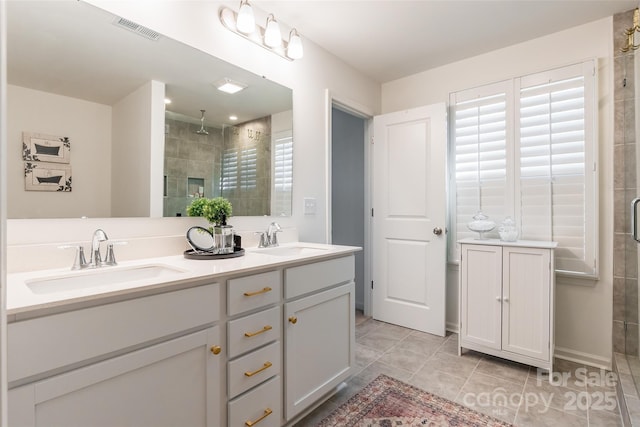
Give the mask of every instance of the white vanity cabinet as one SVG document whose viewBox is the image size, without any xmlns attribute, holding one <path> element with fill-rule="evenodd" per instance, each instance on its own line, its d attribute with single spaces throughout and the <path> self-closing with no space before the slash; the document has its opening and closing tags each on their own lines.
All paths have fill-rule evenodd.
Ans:
<svg viewBox="0 0 640 427">
<path fill-rule="evenodd" d="M 211 284 L 9 323 L 8 328 L 9 426 L 100 426 L 133 425 L 173 426 L 180 425 L 215 427 L 220 426 L 221 392 L 221 364 L 220 327 L 214 324 L 219 318 L 219 285 Z"/>
<path fill-rule="evenodd" d="M 285 314 L 284 340 L 285 362 L 285 413 L 288 422 L 328 393 L 351 375 L 355 362 L 355 310 L 354 257 L 350 256 L 284 269 Z"/>
<path fill-rule="evenodd" d="M 459 242 L 461 249 L 459 305 L 460 321 L 459 347 L 474 350 L 548 370 L 552 369 L 554 345 L 554 303 L 555 283 L 554 250 L 558 243 L 529 241 L 505 242 L 497 240 L 486 240 L 464 239 Z"/>
</svg>

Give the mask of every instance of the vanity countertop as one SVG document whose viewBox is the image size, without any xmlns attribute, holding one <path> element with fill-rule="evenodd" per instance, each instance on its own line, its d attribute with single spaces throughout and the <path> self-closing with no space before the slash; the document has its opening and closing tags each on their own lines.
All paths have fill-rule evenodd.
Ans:
<svg viewBox="0 0 640 427">
<path fill-rule="evenodd" d="M 121 262 L 117 266 L 73 271 L 67 268 L 7 274 L 7 313 L 10 321 L 43 315 L 48 313 L 80 308 L 84 305 L 92 305 L 143 293 L 177 289 L 195 281 L 211 281 L 220 277 L 241 274 L 250 274 L 257 271 L 299 263 L 301 261 L 318 261 L 359 251 L 359 247 L 297 242 L 280 245 L 276 248 L 247 248 L 244 256 L 234 258 L 210 260 L 190 260 L 181 255 L 143 259 Z M 92 278 L 103 272 L 111 274 L 122 271 L 125 277 L 127 272 L 145 267 L 156 268 L 170 273 L 153 277 L 122 280 L 118 283 L 90 284 Z M 46 289 L 46 285 L 56 283 L 59 278 L 73 278 L 80 286 L 68 286 L 54 290 Z M 85 281 L 75 279 L 85 275 L 88 286 L 83 285 Z M 38 282 L 38 289 L 34 291 L 31 286 Z"/>
</svg>

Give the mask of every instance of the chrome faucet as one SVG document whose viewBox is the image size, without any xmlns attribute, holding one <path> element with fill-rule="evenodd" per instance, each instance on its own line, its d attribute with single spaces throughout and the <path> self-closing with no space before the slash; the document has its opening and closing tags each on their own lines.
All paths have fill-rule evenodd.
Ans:
<svg viewBox="0 0 640 427">
<path fill-rule="evenodd" d="M 277 233 L 283 230 L 277 222 L 272 222 L 268 227 L 266 231 L 258 234 L 260 234 L 260 241 L 258 246 L 259 248 L 272 247 L 278 246 Z"/>
<path fill-rule="evenodd" d="M 100 243 L 108 240 L 106 233 L 101 229 L 96 229 L 93 234 L 89 267 L 94 268 L 99 267 L 103 265 L 102 259 L 100 251 Z"/>
</svg>

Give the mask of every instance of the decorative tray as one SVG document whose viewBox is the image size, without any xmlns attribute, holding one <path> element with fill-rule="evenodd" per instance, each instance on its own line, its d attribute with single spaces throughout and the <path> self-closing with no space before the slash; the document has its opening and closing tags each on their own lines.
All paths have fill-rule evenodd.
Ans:
<svg viewBox="0 0 640 427">
<path fill-rule="evenodd" d="M 233 253 L 217 254 L 210 253 L 201 251 L 197 251 L 193 249 L 191 249 L 184 251 L 184 256 L 186 259 L 203 260 L 208 260 L 223 259 L 239 257 L 244 256 L 245 252 L 244 248 L 239 248 L 235 247 Z"/>
</svg>

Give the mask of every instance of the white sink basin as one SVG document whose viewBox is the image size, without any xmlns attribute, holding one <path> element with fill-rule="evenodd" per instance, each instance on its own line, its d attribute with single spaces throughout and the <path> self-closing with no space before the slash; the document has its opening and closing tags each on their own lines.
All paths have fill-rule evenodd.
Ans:
<svg viewBox="0 0 640 427">
<path fill-rule="evenodd" d="M 281 256 L 288 256 L 311 255 L 323 253 L 328 250 L 324 248 L 313 247 L 309 246 L 279 246 L 281 247 L 262 248 L 255 251 L 256 253 L 260 253 L 268 255 Z"/>
<path fill-rule="evenodd" d="M 140 280 L 166 278 L 173 276 L 179 276 L 187 271 L 171 266 L 158 264 L 156 265 L 145 265 L 126 267 L 105 267 L 89 270 L 76 271 L 58 275 L 28 280 L 25 285 L 35 294 L 47 294 L 67 291 L 87 289 L 109 285 L 119 285 Z"/>
</svg>

